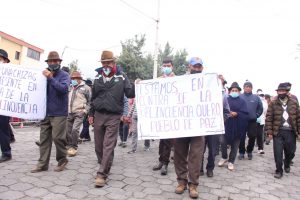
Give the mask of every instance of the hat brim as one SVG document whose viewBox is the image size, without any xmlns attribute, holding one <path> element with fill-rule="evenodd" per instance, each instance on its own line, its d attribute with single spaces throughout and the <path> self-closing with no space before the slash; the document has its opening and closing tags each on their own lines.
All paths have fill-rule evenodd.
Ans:
<svg viewBox="0 0 300 200">
<path fill-rule="evenodd" d="M 2 54 L 0 52 L 0 56 L 4 58 L 6 61 L 7 59 L 7 63 L 11 63 L 10 62 L 9 58 L 8 58 Z"/>
<path fill-rule="evenodd" d="M 234 88 L 237 88 L 240 92 L 241 90 L 241 88 L 239 87 L 231 87 L 227 89 L 230 91 Z"/>
<path fill-rule="evenodd" d="M 114 58 L 101 60 L 98 62 L 104 62 L 111 61 L 115 61 L 116 60 L 115 56 Z"/>
<path fill-rule="evenodd" d="M 83 78 L 78 76 L 74 76 L 72 77 L 71 78 L 71 79 L 78 78 L 78 79 L 82 79 L 83 81 Z"/>
<path fill-rule="evenodd" d="M 58 58 L 56 59 L 48 59 L 44 61 L 47 62 L 52 60 L 56 60 L 63 61 L 62 59 Z"/>
</svg>

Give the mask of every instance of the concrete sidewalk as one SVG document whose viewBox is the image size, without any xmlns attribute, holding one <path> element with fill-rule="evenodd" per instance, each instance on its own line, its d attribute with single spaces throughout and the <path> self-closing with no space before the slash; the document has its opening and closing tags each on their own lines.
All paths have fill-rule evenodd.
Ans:
<svg viewBox="0 0 300 200">
<path fill-rule="evenodd" d="M 125 148 L 117 146 L 115 150 L 115 155 L 114 162 L 108 182 L 106 186 L 102 188 L 94 188 L 94 180 L 98 167 L 96 156 L 94 150 L 94 142 L 85 142 L 79 145 L 78 156 L 70 158 L 66 171 L 58 172 L 53 171 L 57 163 L 55 159 L 55 146 L 53 145 L 49 171 L 38 173 L 30 173 L 30 171 L 37 163 L 39 156 L 39 150 L 34 141 L 39 139 L 39 128 L 30 128 L 16 129 L 16 142 L 12 144 L 12 150 L 13 160 L 4 163 L 0 163 L 0 199 L 26 199 L 30 200 L 41 199 L 54 199 L 58 200 L 69 199 L 83 199 L 87 200 L 94 199 L 149 199 L 153 200 L 158 199 L 190 199 L 187 191 L 181 195 L 173 193 L 177 184 L 173 163 L 169 164 L 169 174 L 166 176 L 161 176 L 159 171 L 152 171 L 152 167 L 158 161 L 158 141 L 151 142 L 151 150 L 147 152 L 143 151 L 143 142 L 139 141 L 138 151 L 134 154 L 126 154 L 130 149 L 130 144 Z M 198 188 L 200 199 L 219 200 L 248 200 L 263 199 L 274 200 L 278 199 L 293 200 L 300 200 L 300 159 L 296 152 L 294 163 L 289 174 L 284 173 L 284 177 L 280 180 L 273 178 L 275 167 L 271 143 L 271 145 L 265 146 L 266 155 L 258 155 L 255 150 L 253 160 L 236 160 L 235 171 L 231 172 L 225 167 L 216 167 L 214 171 L 214 178 L 208 178 L 205 176 L 200 177 L 200 184 Z M 217 155 L 216 164 L 221 157 Z"/>
</svg>

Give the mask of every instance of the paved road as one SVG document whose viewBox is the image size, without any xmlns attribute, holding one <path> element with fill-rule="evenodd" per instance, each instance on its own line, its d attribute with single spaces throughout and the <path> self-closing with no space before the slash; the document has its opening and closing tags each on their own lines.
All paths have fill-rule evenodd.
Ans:
<svg viewBox="0 0 300 200">
<path fill-rule="evenodd" d="M 30 169 L 34 167 L 37 162 L 39 154 L 38 148 L 33 142 L 39 138 L 39 128 L 23 128 L 21 129 L 16 129 L 16 142 L 12 144 L 13 152 L 13 158 L 10 162 L 0 163 L 0 199 L 26 199 L 30 200 L 41 199 L 54 199 L 58 200 L 69 199 L 83 199 L 87 200 L 96 199 L 116 199 L 120 200 L 125 199 L 189 199 L 187 190 L 183 195 L 178 195 L 173 192 L 177 183 L 173 163 L 170 163 L 169 172 L 168 176 L 162 176 L 157 172 L 152 171 L 152 166 L 156 163 L 157 157 L 158 141 L 152 142 L 151 151 L 147 152 L 143 151 L 143 143 L 139 142 L 139 148 L 136 154 L 127 154 L 129 147 L 126 148 L 116 147 L 114 163 L 109 177 L 109 181 L 105 187 L 101 188 L 94 188 L 94 182 L 95 174 L 98 167 L 94 150 L 94 142 L 87 142 L 79 146 L 79 154 L 75 157 L 69 158 L 69 163 L 66 170 L 62 172 L 53 172 L 54 168 L 57 164 L 55 160 L 55 149 L 53 145 L 49 171 L 34 174 L 30 173 Z M 200 177 L 200 184 L 198 188 L 200 193 L 200 199 L 219 200 L 248 200 L 263 199 L 274 200 L 278 199 L 295 200 L 300 200 L 300 160 L 297 154 L 290 174 L 284 174 L 283 178 L 279 180 L 273 177 L 274 168 L 274 164 L 271 145 L 266 147 L 266 154 L 262 156 L 254 154 L 253 161 L 246 160 L 236 161 L 236 169 L 233 173 L 225 168 L 216 167 L 213 178 L 208 178 L 205 176 Z"/>
</svg>

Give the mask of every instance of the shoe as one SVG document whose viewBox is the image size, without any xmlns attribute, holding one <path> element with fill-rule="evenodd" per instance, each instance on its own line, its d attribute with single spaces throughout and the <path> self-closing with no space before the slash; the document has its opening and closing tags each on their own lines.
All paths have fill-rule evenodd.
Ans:
<svg viewBox="0 0 300 200">
<path fill-rule="evenodd" d="M 265 154 L 264 150 L 258 150 L 258 153 L 261 154 Z"/>
<path fill-rule="evenodd" d="M 199 195 L 197 190 L 197 186 L 192 184 L 190 184 L 189 187 L 189 194 L 190 198 L 198 198 Z"/>
<path fill-rule="evenodd" d="M 63 161 L 64 162 L 58 163 L 59 164 L 55 167 L 54 171 L 59 172 L 64 170 L 66 165 L 67 165 L 68 161 L 67 159 Z"/>
<path fill-rule="evenodd" d="M 0 163 L 11 160 L 12 158 L 12 156 L 8 156 L 2 155 L 0 159 Z"/>
<path fill-rule="evenodd" d="M 161 169 L 161 175 L 167 175 L 168 171 L 168 165 L 163 165 Z"/>
<path fill-rule="evenodd" d="M 30 171 L 32 173 L 36 173 L 44 171 L 47 171 L 49 169 L 47 168 L 42 168 L 37 166 Z"/>
<path fill-rule="evenodd" d="M 84 137 L 83 142 L 87 142 L 91 141 L 91 138 L 85 138 Z"/>
<path fill-rule="evenodd" d="M 35 141 L 35 143 L 38 147 L 39 146 L 41 145 L 40 141 Z"/>
<path fill-rule="evenodd" d="M 161 170 L 161 169 L 163 165 L 163 163 L 159 162 L 158 164 L 153 167 L 153 171 Z"/>
<path fill-rule="evenodd" d="M 126 153 L 131 154 L 136 153 L 136 151 L 134 150 L 132 150 Z"/>
<path fill-rule="evenodd" d="M 287 173 L 290 173 L 290 167 L 284 167 L 284 171 Z"/>
<path fill-rule="evenodd" d="M 244 154 L 239 154 L 238 158 L 239 160 L 243 160 L 244 158 Z"/>
<path fill-rule="evenodd" d="M 229 170 L 232 171 L 234 170 L 234 164 L 230 162 L 229 162 L 227 167 L 228 167 Z"/>
<path fill-rule="evenodd" d="M 127 146 L 126 142 L 123 142 L 122 146 L 123 148 L 127 147 Z"/>
<path fill-rule="evenodd" d="M 290 161 L 290 166 L 293 166 L 294 164 L 294 162 L 292 161 Z"/>
<path fill-rule="evenodd" d="M 213 177 L 213 170 L 207 170 L 207 174 L 206 172 L 207 176 L 208 177 Z"/>
<path fill-rule="evenodd" d="M 275 172 L 274 178 L 280 179 L 280 177 L 281 179 L 283 175 L 282 172 Z"/>
<path fill-rule="evenodd" d="M 266 141 L 265 144 L 268 145 L 270 144 L 270 141 Z"/>
<path fill-rule="evenodd" d="M 123 142 L 121 142 L 117 145 L 120 146 L 124 145 L 123 144 Z"/>
<path fill-rule="evenodd" d="M 252 153 L 247 153 L 248 157 L 248 160 L 252 160 L 253 156 Z"/>
<path fill-rule="evenodd" d="M 68 149 L 67 154 L 69 157 L 73 157 L 76 156 L 77 152 L 77 150 L 73 148 L 69 148 L 71 149 Z"/>
<path fill-rule="evenodd" d="M 183 194 L 184 192 L 187 188 L 185 184 L 178 184 L 175 190 L 175 193 L 178 194 Z"/>
<path fill-rule="evenodd" d="M 224 166 L 224 165 L 227 161 L 227 159 L 223 159 L 223 157 L 218 163 L 219 168 L 220 167 Z"/>
<path fill-rule="evenodd" d="M 150 148 L 148 147 L 144 147 L 144 151 L 150 151 Z"/>
<path fill-rule="evenodd" d="M 82 143 L 84 139 L 80 137 L 80 139 L 79 137 L 77 141 L 79 145 L 80 144 Z"/>
<path fill-rule="evenodd" d="M 105 186 L 106 182 L 106 179 L 102 177 L 98 176 L 97 175 L 95 182 L 95 187 L 101 187 Z"/>
<path fill-rule="evenodd" d="M 201 169 L 199 175 L 202 176 L 204 175 L 204 171 L 202 170 Z"/>
</svg>

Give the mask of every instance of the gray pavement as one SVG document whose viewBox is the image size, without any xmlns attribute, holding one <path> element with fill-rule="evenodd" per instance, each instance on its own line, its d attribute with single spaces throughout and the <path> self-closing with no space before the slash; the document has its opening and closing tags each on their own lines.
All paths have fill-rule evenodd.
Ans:
<svg viewBox="0 0 300 200">
<path fill-rule="evenodd" d="M 39 139 L 39 128 L 30 128 L 26 127 L 21 129 L 16 129 L 16 141 L 12 146 L 13 160 L 4 163 L 0 163 L 0 199 L 26 199 L 30 200 L 41 199 L 54 199 L 58 200 L 69 199 L 83 199 L 87 200 L 94 199 L 116 199 L 120 200 L 125 199 L 190 199 L 187 191 L 181 195 L 173 193 L 177 184 L 173 163 L 171 162 L 169 168 L 169 174 L 166 176 L 161 176 L 159 172 L 152 171 L 152 166 L 157 162 L 158 156 L 158 141 L 151 142 L 151 151 L 143 152 L 143 142 L 139 141 L 138 151 L 134 154 L 127 154 L 131 147 L 122 148 L 117 146 L 115 150 L 115 157 L 109 180 L 106 186 L 102 188 L 94 188 L 94 180 L 98 167 L 96 156 L 94 152 L 94 142 L 87 142 L 80 144 L 78 154 L 76 157 L 69 158 L 69 162 L 65 171 L 59 172 L 54 172 L 54 168 L 57 163 L 55 159 L 55 146 L 53 145 L 50 163 L 50 167 L 48 171 L 39 173 L 30 173 L 30 171 L 35 165 L 39 156 L 39 151 L 34 141 Z M 255 149 L 253 160 L 237 160 L 235 166 L 235 171 L 231 172 L 225 167 L 216 167 L 214 171 L 214 178 L 209 178 L 205 176 L 200 177 L 200 184 L 198 188 L 200 196 L 199 199 L 220 200 L 250 200 L 263 199 L 274 200 L 278 199 L 295 200 L 300 200 L 300 159 L 296 152 L 295 163 L 289 174 L 284 173 L 283 179 L 278 180 L 273 177 L 275 164 L 273 158 L 272 145 L 265 146 L 266 154 L 262 156 L 257 154 Z M 217 163 L 220 157 L 218 155 L 215 162 Z"/>
</svg>

